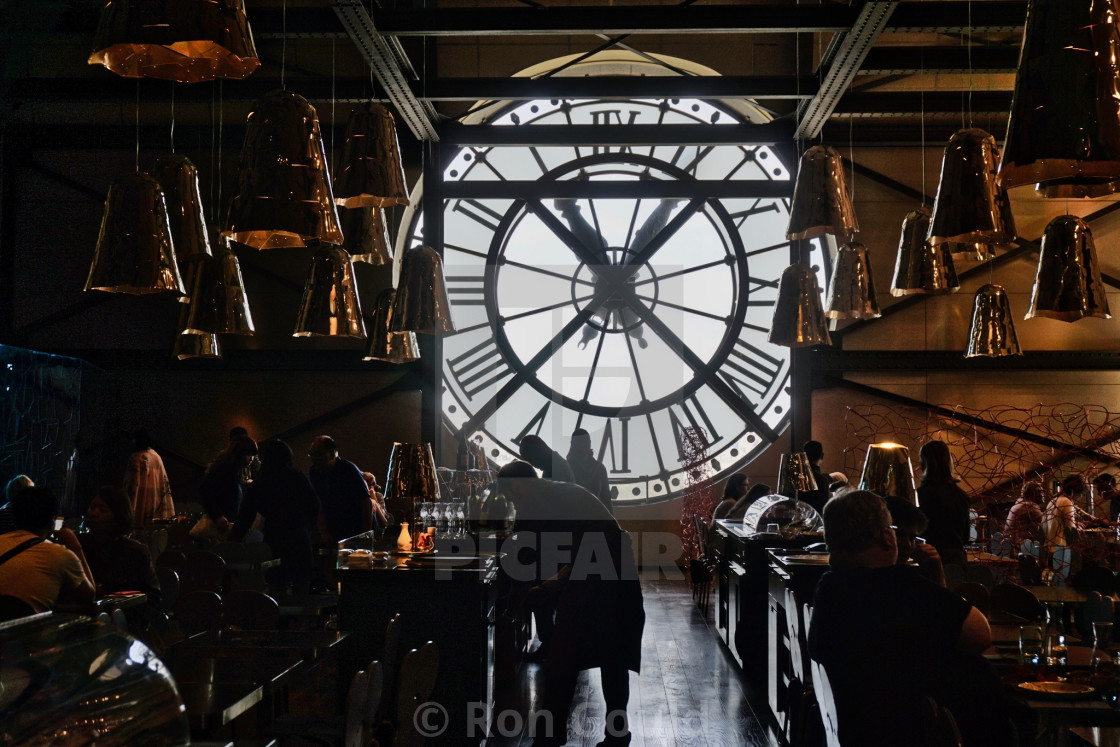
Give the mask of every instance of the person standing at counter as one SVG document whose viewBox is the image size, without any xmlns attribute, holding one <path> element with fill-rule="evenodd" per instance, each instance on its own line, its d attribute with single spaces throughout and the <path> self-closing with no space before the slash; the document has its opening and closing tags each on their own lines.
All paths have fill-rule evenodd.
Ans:
<svg viewBox="0 0 1120 747">
<path fill-rule="evenodd" d="M 309 475 L 312 484 L 319 498 L 324 526 L 332 541 L 337 542 L 377 527 L 376 519 L 372 519 L 372 509 L 369 490 L 360 470 L 356 465 L 340 457 L 336 442 L 329 436 L 324 435 L 314 439 L 309 450 L 312 464 Z"/>
<path fill-rule="evenodd" d="M 1008 512 L 1004 528 L 1011 541 L 1014 552 L 1020 552 L 1023 543 L 1027 541 L 1041 541 L 1043 537 L 1042 529 L 1044 497 L 1043 486 L 1037 482 L 1028 482 L 1023 485 L 1021 494 Z"/>
<path fill-rule="evenodd" d="M 65 527 L 55 533 L 56 542 L 46 540 L 52 531 L 60 503 L 51 490 L 40 487 L 31 487 L 18 492 L 10 499 L 15 529 L 0 536 L 0 588 L 3 594 L 23 600 L 36 612 L 50 611 L 57 602 L 88 603 L 93 601 L 95 593 L 93 578 L 85 559 L 81 545 L 72 531 Z"/>
<path fill-rule="evenodd" d="M 959 480 L 953 473 L 952 457 L 946 443 L 934 439 L 923 445 L 919 452 L 922 480 L 921 486 L 917 489 L 918 505 L 929 521 L 925 537 L 937 550 L 943 563 L 965 565 L 967 561 L 964 546 L 969 540 L 969 519 L 970 501 L 966 493 L 956 484 Z"/>
<path fill-rule="evenodd" d="M 604 464 L 595 458 L 591 445 L 590 435 L 585 429 L 579 428 L 572 432 L 567 459 L 568 464 L 574 476 L 574 481 L 597 497 L 612 514 L 611 491 L 607 470 Z"/>
<path fill-rule="evenodd" d="M 258 452 L 257 444 L 247 436 L 236 436 L 215 458 L 208 468 L 199 486 L 199 498 L 205 510 L 205 516 L 192 531 L 192 535 L 203 541 L 219 541 L 227 536 L 232 522 L 237 516 L 243 495 L 240 478 L 243 470 L 247 468 Z M 208 518 L 210 526 L 205 526 Z"/>
<path fill-rule="evenodd" d="M 133 436 L 134 451 L 130 456 L 124 479 L 124 489 L 132 502 L 132 513 L 136 524 L 141 527 L 146 527 L 156 520 L 174 518 L 175 510 L 168 478 L 161 458 L 152 447 L 152 442 L 146 431 L 140 429 Z"/>
<path fill-rule="evenodd" d="M 642 593 L 628 536 L 596 497 L 577 485 L 538 480 L 530 464 L 514 460 L 498 473 L 498 488 L 516 506 L 518 535 L 536 543 L 538 563 L 537 577 L 548 577 L 556 592 L 555 622 L 544 664 L 545 690 L 543 698 L 544 710 L 552 719 L 537 719 L 530 725 L 534 747 L 553 747 L 566 743 L 568 718 L 580 671 L 599 667 L 606 707 L 606 738 L 598 744 L 605 747 L 628 745 L 631 739 L 626 711 L 629 698 L 629 671 L 640 672 L 642 634 L 645 620 Z M 558 568 L 538 567 L 544 562 L 557 562 Z"/>
<path fill-rule="evenodd" d="M 1009 747 L 1011 740 L 1002 682 L 980 653 L 991 644 L 991 633 L 984 615 L 958 595 L 929 581 L 914 568 L 896 564 L 898 542 L 885 501 L 870 491 L 845 491 L 830 500 L 824 509 L 824 531 L 830 554 L 830 568 L 817 585 L 808 641 L 811 658 L 822 664 L 829 678 L 838 714 L 840 744 L 856 747 L 878 747 L 925 744 L 921 715 L 926 697 L 949 709 L 957 722 L 964 747 Z"/>
</svg>

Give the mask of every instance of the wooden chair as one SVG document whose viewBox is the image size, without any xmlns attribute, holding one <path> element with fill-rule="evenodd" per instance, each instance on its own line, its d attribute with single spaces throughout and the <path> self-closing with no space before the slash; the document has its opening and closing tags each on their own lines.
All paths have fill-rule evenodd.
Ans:
<svg viewBox="0 0 1120 747">
<path fill-rule="evenodd" d="M 209 552 L 216 554 L 223 558 L 227 564 L 246 562 L 246 546 L 238 542 L 227 541 L 218 543 L 209 549 Z"/>
<path fill-rule="evenodd" d="M 946 588 L 953 589 L 958 585 L 966 580 L 964 567 L 958 564 L 946 564 L 943 566 L 946 582 Z"/>
<path fill-rule="evenodd" d="M 186 559 L 186 554 L 179 549 L 169 548 L 163 552 L 156 558 L 155 565 L 157 568 L 161 566 L 169 568 L 181 573 L 185 565 Z"/>
<path fill-rule="evenodd" d="M 182 591 L 206 590 L 221 592 L 224 587 L 226 568 L 226 562 L 222 557 L 212 552 L 199 550 L 187 554 L 183 567 L 180 571 L 180 586 Z"/>
<path fill-rule="evenodd" d="M 792 676 L 787 688 L 787 700 L 790 721 L 789 732 L 790 747 L 798 747 L 813 744 L 809 737 L 812 730 L 810 726 L 818 711 L 814 689 L 807 642 L 808 622 L 805 617 L 805 606 L 794 589 L 786 589 L 785 616 L 789 641 Z"/>
<path fill-rule="evenodd" d="M 967 581 L 957 585 L 954 589 L 954 592 L 976 607 L 986 617 L 990 617 L 991 613 L 991 606 L 990 593 L 987 587 L 980 583 L 972 581 Z"/>
<path fill-rule="evenodd" d="M 994 586 L 990 592 L 990 618 L 992 622 L 1019 624 L 1041 619 L 1044 615 L 1045 609 L 1037 597 L 1029 590 L 1021 586 L 1005 583 Z"/>
<path fill-rule="evenodd" d="M 961 738 L 954 717 L 948 709 L 936 703 L 933 698 L 928 697 L 923 700 L 922 711 L 922 717 L 923 725 L 922 732 L 925 736 L 925 747 L 961 747 Z"/>
<path fill-rule="evenodd" d="M 348 689 L 343 713 L 335 715 L 305 714 L 285 714 L 278 717 L 264 730 L 269 736 L 286 740 L 298 739 L 325 745 L 338 745 L 342 747 L 369 747 L 372 741 L 374 715 L 380 704 L 382 693 L 382 668 L 380 662 L 374 661 L 364 670 L 358 671 L 352 678 Z"/>
<path fill-rule="evenodd" d="M 201 589 L 197 589 L 180 594 L 175 610 L 174 619 L 182 633 L 187 636 L 193 635 L 200 632 L 220 629 L 222 625 L 222 598 L 217 592 Z"/>
<path fill-rule="evenodd" d="M 827 747 L 841 747 L 838 731 L 838 718 L 835 700 L 829 679 L 822 665 L 813 659 L 810 664 L 818 703 L 825 734 L 825 740 Z"/>
<path fill-rule="evenodd" d="M 710 593 L 713 582 L 713 564 L 706 553 L 706 548 L 708 533 L 708 527 L 706 521 L 698 514 L 694 514 L 692 518 L 695 531 L 698 557 L 689 560 L 689 574 L 693 597 L 702 613 L 707 614 L 710 600 Z"/>
<path fill-rule="evenodd" d="M 223 624 L 227 627 L 245 630 L 276 630 L 279 626 L 280 615 L 278 603 L 274 598 L 263 592 L 251 590 L 240 589 L 227 592 L 223 598 Z"/>
<path fill-rule="evenodd" d="M 1041 567 L 1038 560 L 1038 556 L 1025 553 L 1018 554 L 1018 567 L 1020 582 L 1026 586 L 1039 586 L 1043 584 Z"/>
<path fill-rule="evenodd" d="M 160 585 L 161 596 L 159 607 L 163 612 L 171 612 L 175 607 L 180 591 L 180 585 L 178 573 L 170 567 L 156 564 L 155 569 L 156 575 Z"/>
<path fill-rule="evenodd" d="M 987 589 L 991 589 L 997 582 L 995 575 L 991 568 L 987 566 L 973 563 L 964 568 L 964 580 L 967 582 L 973 582 L 981 584 Z M 956 588 L 955 586 L 949 588 Z"/>
<path fill-rule="evenodd" d="M 387 722 L 392 723 L 395 728 L 395 716 L 397 684 L 400 665 L 400 650 L 401 616 L 398 612 L 390 620 L 386 627 L 386 631 L 381 659 L 383 670 L 383 696 L 377 717 L 377 723 Z"/>
<path fill-rule="evenodd" d="M 1104 595 L 1111 595 L 1116 589 L 1116 576 L 1109 568 L 1102 566 L 1086 566 L 1071 577 L 1070 585 L 1086 591 L 1092 590 L 1097 591 Z"/>
<path fill-rule="evenodd" d="M 420 705 L 428 701 L 435 682 L 438 671 L 439 657 L 438 648 L 435 643 L 428 641 L 416 649 L 410 650 L 403 658 L 400 668 L 396 704 L 397 727 L 394 742 L 395 747 L 417 747 L 424 744 L 426 735 L 419 731 L 415 722 L 416 712 Z"/>
</svg>

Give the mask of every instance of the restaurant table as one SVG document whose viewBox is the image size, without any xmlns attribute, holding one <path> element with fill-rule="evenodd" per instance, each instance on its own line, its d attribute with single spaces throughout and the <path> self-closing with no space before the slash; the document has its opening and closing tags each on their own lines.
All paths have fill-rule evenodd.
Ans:
<svg viewBox="0 0 1120 747">
<path fill-rule="evenodd" d="M 249 682 L 223 683 L 191 682 L 177 683 L 177 688 L 183 701 L 190 724 L 192 734 L 207 735 L 221 727 L 231 724 L 240 716 L 262 701 L 264 686 Z"/>
<path fill-rule="evenodd" d="M 262 696 L 258 714 L 258 727 L 263 727 L 279 712 L 287 709 L 287 687 L 290 678 L 304 663 L 303 659 L 261 655 L 257 652 L 246 650 L 243 657 L 199 657 L 188 651 L 182 655 L 174 652 L 163 660 L 178 686 L 190 684 L 231 684 L 246 683 L 262 686 Z"/>
<path fill-rule="evenodd" d="M 244 656 L 246 651 L 259 650 L 261 654 L 294 656 L 298 658 L 315 659 L 334 648 L 348 637 L 348 633 L 344 631 L 251 630 L 236 631 L 228 630 L 210 630 L 183 641 L 177 648 L 177 656 L 188 654 L 201 657 L 229 657 Z"/>
<path fill-rule="evenodd" d="M 1044 604 L 1078 605 L 1084 603 L 1087 597 L 1087 591 L 1070 586 L 1047 586 L 1029 586 L 1023 587 L 1030 591 Z"/>
<path fill-rule="evenodd" d="M 144 593 L 137 591 L 126 591 L 107 594 L 89 603 L 58 603 L 53 608 L 55 612 L 82 614 L 95 617 L 104 612 L 109 614 L 118 609 L 123 610 L 136 607 L 147 602 L 149 597 Z"/>
</svg>

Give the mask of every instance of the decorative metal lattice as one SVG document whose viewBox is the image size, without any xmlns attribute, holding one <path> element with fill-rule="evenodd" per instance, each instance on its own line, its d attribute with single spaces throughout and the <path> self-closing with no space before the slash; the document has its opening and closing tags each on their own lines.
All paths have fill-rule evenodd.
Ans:
<svg viewBox="0 0 1120 747">
<path fill-rule="evenodd" d="M 681 430 L 682 454 L 680 461 L 686 470 L 687 482 L 682 502 L 681 533 L 685 559 L 693 559 L 700 556 L 706 538 L 698 536 L 693 518 L 696 514 L 709 521 L 714 509 L 712 484 L 704 467 L 707 461 L 708 439 L 702 428 L 686 427 Z"/>
</svg>

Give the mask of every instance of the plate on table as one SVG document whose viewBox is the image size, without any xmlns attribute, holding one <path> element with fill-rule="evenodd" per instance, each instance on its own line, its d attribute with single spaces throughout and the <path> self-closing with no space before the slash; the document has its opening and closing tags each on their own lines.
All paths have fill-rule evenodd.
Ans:
<svg viewBox="0 0 1120 747">
<path fill-rule="evenodd" d="M 435 555 L 438 551 L 434 549 L 430 549 L 428 550 L 420 550 L 410 551 L 394 550 L 391 554 L 395 556 L 408 557 Z"/>
<path fill-rule="evenodd" d="M 1033 682 L 1023 682 L 1017 685 L 1018 689 L 1025 694 L 1034 697 L 1058 700 L 1076 700 L 1091 694 L 1095 692 L 1095 688 L 1084 683 L 1055 681 L 1035 681 Z"/>
</svg>

